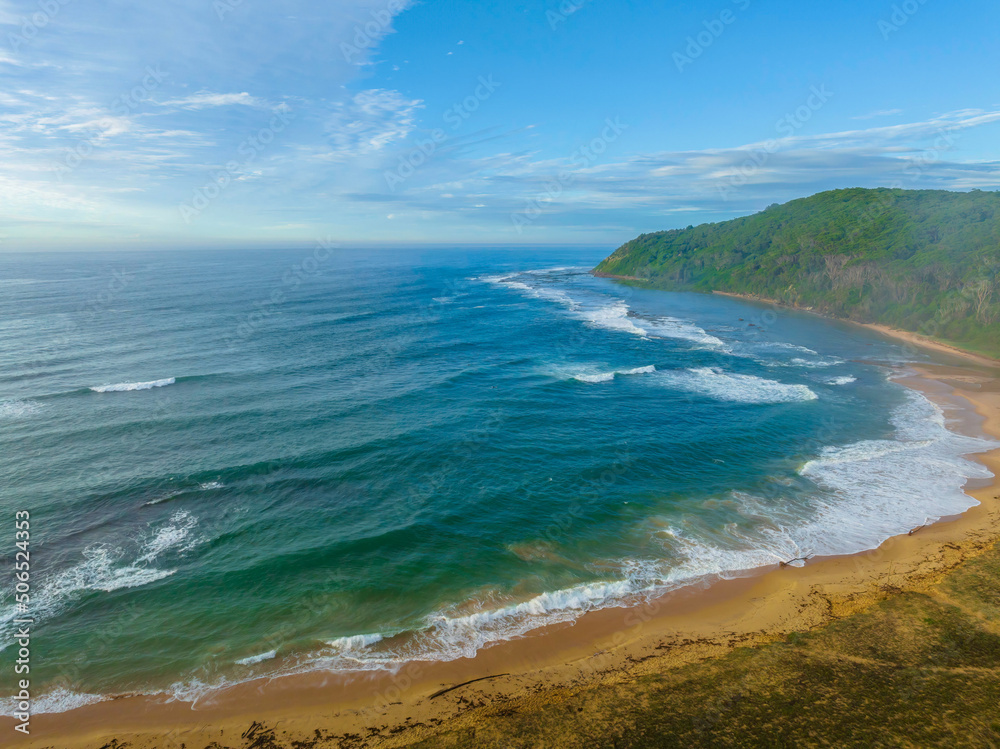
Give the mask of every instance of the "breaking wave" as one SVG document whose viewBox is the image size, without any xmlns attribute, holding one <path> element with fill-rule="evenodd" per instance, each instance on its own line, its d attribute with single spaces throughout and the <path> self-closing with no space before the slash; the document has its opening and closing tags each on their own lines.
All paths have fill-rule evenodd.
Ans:
<svg viewBox="0 0 1000 749">
<path fill-rule="evenodd" d="M 816 400 L 818 396 L 809 387 L 799 384 L 788 384 L 751 375 L 727 373 L 718 368 L 695 368 L 684 371 L 660 373 L 659 378 L 672 387 L 709 396 L 715 400 L 752 404 L 783 403 Z"/>
<path fill-rule="evenodd" d="M 124 383 L 96 386 L 89 387 L 91 391 L 99 393 L 136 391 L 163 387 L 175 384 L 176 379 L 171 377 L 159 380 L 144 382 Z"/>
</svg>

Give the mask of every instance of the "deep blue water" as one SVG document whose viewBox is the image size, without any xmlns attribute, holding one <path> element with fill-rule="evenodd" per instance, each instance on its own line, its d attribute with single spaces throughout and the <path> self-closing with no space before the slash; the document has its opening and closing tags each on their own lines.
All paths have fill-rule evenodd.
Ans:
<svg viewBox="0 0 1000 749">
<path fill-rule="evenodd" d="M 586 274 L 605 251 L 425 250 L 0 255 L 0 508 L 10 527 L 0 532 L 4 569 L 13 563 L 13 512 L 31 511 L 34 689 L 49 692 L 48 710 L 122 690 L 171 691 L 189 697 L 210 686 L 259 675 L 317 668 L 360 670 L 394 667 L 407 658 L 450 659 L 593 608 L 627 604 L 679 585 L 802 556 L 856 551 L 973 503 L 960 488 L 985 470 L 960 456 L 986 444 L 946 431 L 940 410 L 890 378 L 908 354 L 864 329 L 719 297 L 638 290 Z M 12 577 L 0 601 L 0 647 L 11 645 Z M 2 670 L 0 689 L 12 691 L 12 670 Z"/>
</svg>

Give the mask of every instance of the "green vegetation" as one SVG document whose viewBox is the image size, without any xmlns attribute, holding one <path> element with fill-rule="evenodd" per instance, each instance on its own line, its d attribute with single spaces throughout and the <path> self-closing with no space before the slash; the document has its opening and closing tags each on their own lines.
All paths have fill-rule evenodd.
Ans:
<svg viewBox="0 0 1000 749">
<path fill-rule="evenodd" d="M 673 290 L 718 291 L 749 295 L 852 320 L 884 324 L 919 333 L 994 355 L 1000 354 L 1000 192 L 913 191 L 896 189 L 845 189 L 821 193 L 731 221 L 643 235 L 623 245 L 595 269 L 597 274 L 623 276 L 653 287 Z"/>
<path fill-rule="evenodd" d="M 562 747 L 569 749 L 651 749 L 707 747 L 765 747 L 772 749 L 811 747 L 964 747 L 979 749 L 1000 747 L 1000 551 L 994 544 L 977 558 L 966 562 L 927 590 L 897 592 L 865 611 L 848 616 L 813 632 L 793 634 L 781 643 L 735 650 L 726 656 L 612 685 L 586 687 L 540 705 L 529 700 L 503 702 L 483 708 L 475 727 L 453 728 L 414 745 L 412 749 L 480 749 Z"/>
</svg>

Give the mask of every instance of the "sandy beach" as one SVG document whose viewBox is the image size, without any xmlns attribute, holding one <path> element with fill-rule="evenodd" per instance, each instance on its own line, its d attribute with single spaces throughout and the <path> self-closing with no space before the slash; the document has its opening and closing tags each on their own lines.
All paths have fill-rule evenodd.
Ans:
<svg viewBox="0 0 1000 749">
<path fill-rule="evenodd" d="M 1000 539 L 1000 488 L 980 480 L 966 490 L 981 503 L 965 513 L 887 540 L 877 549 L 857 555 L 811 559 L 801 565 L 778 565 L 738 578 L 680 590 L 648 604 L 629 609 L 609 609 L 585 615 L 573 625 L 558 625 L 485 649 L 476 658 L 444 663 L 411 663 L 394 675 L 345 676 L 317 673 L 244 684 L 190 704 L 132 695 L 64 713 L 34 716 L 30 738 L 13 733 L 11 719 L 0 719 L 0 729 L 16 746 L 65 748 L 126 746 L 131 748 L 229 746 L 320 746 L 337 745 L 390 747 L 412 744 L 445 729 L 474 725 L 483 717 L 482 707 L 516 704 L 520 710 L 557 703 L 575 690 L 598 684 L 625 685 L 649 675 L 727 653 L 737 647 L 775 642 L 793 632 L 815 630 L 903 591 L 923 590 Z M 937 352 L 967 357 L 967 365 L 919 365 L 898 381 L 925 394 L 943 408 L 954 429 L 1000 437 L 1000 363 L 941 346 Z M 1000 473 L 1000 450 L 976 457 L 995 474 Z M 906 341 L 925 347 L 925 341 L 906 335 Z M 896 331 L 874 328 L 890 336 Z"/>
<path fill-rule="evenodd" d="M 915 352 L 921 349 L 954 358 L 966 362 L 992 367 L 1000 366 L 1000 361 L 984 355 L 964 350 L 958 347 L 921 334 L 875 323 L 864 323 L 837 317 L 827 319 L 833 319 L 880 333 L 884 336 L 904 342 Z M 823 317 L 828 317 L 810 307 L 802 307 L 754 295 L 720 291 L 711 292 L 719 296 L 736 298 L 745 301 L 788 309 Z M 609 277 L 640 281 L 644 279 L 603 275 Z"/>
</svg>

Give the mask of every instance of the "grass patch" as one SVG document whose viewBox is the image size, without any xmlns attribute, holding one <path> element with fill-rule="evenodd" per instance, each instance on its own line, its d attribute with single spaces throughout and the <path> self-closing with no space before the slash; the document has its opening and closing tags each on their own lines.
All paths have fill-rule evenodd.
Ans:
<svg viewBox="0 0 1000 749">
<path fill-rule="evenodd" d="M 903 592 L 813 633 L 793 633 L 782 643 L 733 651 L 728 656 L 642 678 L 622 686 L 597 685 L 571 694 L 556 694 L 483 708 L 475 726 L 449 730 L 412 746 L 424 749 L 442 747 L 607 749 L 686 747 L 976 747 L 1000 747 L 1000 550 L 995 546 L 950 574 L 930 593 Z"/>
</svg>

